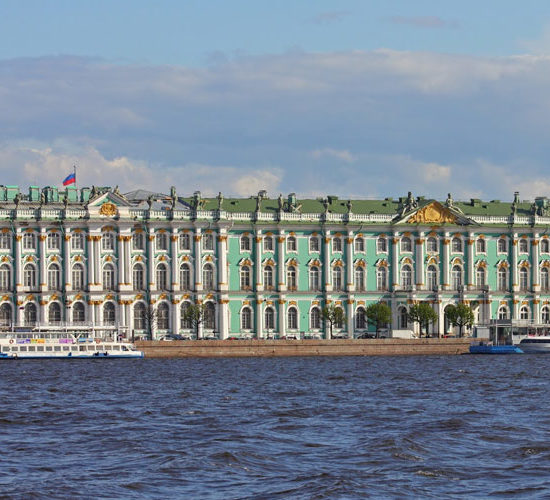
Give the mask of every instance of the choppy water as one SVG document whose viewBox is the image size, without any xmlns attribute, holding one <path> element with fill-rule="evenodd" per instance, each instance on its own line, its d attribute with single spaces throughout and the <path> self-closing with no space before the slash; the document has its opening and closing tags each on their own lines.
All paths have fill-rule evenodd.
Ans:
<svg viewBox="0 0 550 500">
<path fill-rule="evenodd" d="M 3 498 L 139 498 L 274 499 L 435 498 L 535 498 L 550 497 L 550 409 L 548 404 L 550 356 L 513 356 L 283 358 L 261 359 L 102 360 L 78 361 L 21 361 L 0 363 L 1 388 L 0 423 L 0 491 Z"/>
</svg>

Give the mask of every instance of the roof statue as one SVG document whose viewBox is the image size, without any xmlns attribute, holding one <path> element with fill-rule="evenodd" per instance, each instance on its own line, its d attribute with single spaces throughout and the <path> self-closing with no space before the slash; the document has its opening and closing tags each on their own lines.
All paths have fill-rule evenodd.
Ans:
<svg viewBox="0 0 550 500">
<path fill-rule="evenodd" d="M 348 200 L 346 205 L 348 213 L 351 213 L 352 211 L 352 203 L 351 199 L 349 200 Z"/>
<path fill-rule="evenodd" d="M 218 205 L 218 209 L 219 211 L 223 210 L 223 205 L 224 197 L 221 191 L 218 194 L 217 199 Z"/>
<path fill-rule="evenodd" d="M 451 208 L 453 205 L 453 199 L 451 193 L 448 193 L 448 195 L 445 204 L 448 208 Z"/>
</svg>

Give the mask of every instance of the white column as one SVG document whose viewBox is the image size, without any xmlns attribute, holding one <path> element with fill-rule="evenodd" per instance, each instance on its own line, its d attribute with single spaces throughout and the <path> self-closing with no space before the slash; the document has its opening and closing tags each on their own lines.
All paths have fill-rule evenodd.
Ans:
<svg viewBox="0 0 550 500">
<path fill-rule="evenodd" d="M 197 339 L 202 339 L 204 335 L 203 334 L 203 329 L 204 325 L 202 321 L 198 326 L 197 331 Z M 203 302 L 202 297 L 201 299 L 197 299 L 197 303 L 198 303 L 202 304 Z"/>
<path fill-rule="evenodd" d="M 416 255 L 415 259 L 416 269 L 416 286 L 418 290 L 426 289 L 425 279 L 424 260 L 424 246 L 425 242 L 424 233 L 421 231 L 419 231 L 416 240 Z"/>
<path fill-rule="evenodd" d="M 218 278 L 218 286 L 220 291 L 227 291 L 229 287 L 228 284 L 227 259 L 227 235 L 225 229 L 220 229 L 220 233 L 218 237 L 218 270 L 217 274 Z"/>
<path fill-rule="evenodd" d="M 286 291 L 285 268 L 285 238 L 284 231 L 280 231 L 277 241 L 278 241 L 277 255 L 278 259 L 278 288 L 280 292 Z"/>
<path fill-rule="evenodd" d="M 23 285 L 22 262 L 22 239 L 21 230 L 19 227 L 16 229 L 15 240 L 15 277 L 16 291 Z"/>
<path fill-rule="evenodd" d="M 330 262 L 330 241 L 331 243 L 330 231 L 326 230 L 324 234 L 324 240 L 323 263 L 323 272 L 322 274 L 324 278 L 325 291 L 328 292 L 332 291 L 332 276 Z"/>
<path fill-rule="evenodd" d="M 354 279 L 353 253 L 353 232 L 349 231 L 347 236 L 346 243 L 346 270 L 347 288 L 348 292 L 352 292 L 355 290 Z"/>
<path fill-rule="evenodd" d="M 88 286 L 93 285 L 95 277 L 94 266 L 94 247 L 93 236 L 89 234 L 87 237 L 87 241 L 88 253 L 87 257 L 88 277 Z"/>
<path fill-rule="evenodd" d="M 467 266 L 468 272 L 468 289 L 475 289 L 475 278 L 474 255 L 474 245 L 475 239 L 474 235 L 471 231 L 468 236 L 467 244 L 468 252 L 468 268 Z"/>
<path fill-rule="evenodd" d="M 263 336 L 263 312 L 262 303 L 264 302 L 260 295 L 257 299 L 256 302 L 256 333 L 257 339 L 261 339 Z"/>
<path fill-rule="evenodd" d="M 354 302 L 353 298 L 350 297 L 347 301 L 347 333 L 349 338 L 353 338 L 354 336 Z"/>
<path fill-rule="evenodd" d="M 399 233 L 394 233 L 392 237 L 392 250 L 391 254 L 392 262 L 392 277 L 391 275 L 392 283 L 392 290 L 399 290 L 400 287 L 399 282 L 400 282 L 399 275 Z"/>
<path fill-rule="evenodd" d="M 180 318 L 181 314 L 181 304 L 179 303 L 175 303 L 178 301 L 174 300 L 172 302 L 172 333 L 176 333 L 175 334 L 179 333 L 181 320 Z"/>
<path fill-rule="evenodd" d="M 173 229 L 172 235 L 170 236 L 171 248 L 171 257 L 172 283 L 171 290 L 176 292 L 179 288 L 179 269 L 178 256 L 177 251 L 178 237 L 176 233 L 176 229 Z M 176 331 L 180 330 L 179 329 L 179 322 L 178 326 Z"/>
<path fill-rule="evenodd" d="M 229 300 L 226 298 L 222 298 L 218 307 L 218 323 L 220 334 L 220 339 L 224 339 L 228 338 L 229 334 L 228 321 L 228 306 Z"/>
<path fill-rule="evenodd" d="M 118 268 L 118 289 L 125 283 L 124 276 L 124 264 L 125 258 L 124 237 L 120 233 L 117 237 L 118 253 L 118 262 L 117 260 Z"/>
<path fill-rule="evenodd" d="M 95 236 L 94 247 L 95 245 L 94 254 L 94 259 L 95 279 L 95 283 L 100 285 L 100 288 L 103 288 L 103 281 L 101 261 L 101 240 L 102 236 Z"/>
<path fill-rule="evenodd" d="M 531 255 L 532 275 L 532 289 L 535 293 L 540 291 L 540 285 L 539 262 L 539 234 L 534 232 L 533 237 L 531 244 L 532 251 Z"/>
<path fill-rule="evenodd" d="M 444 235 L 443 242 L 443 290 L 447 290 L 450 289 L 450 276 L 449 269 L 450 261 L 449 263 L 450 257 L 450 251 L 449 246 L 450 244 L 449 233 L 445 231 Z"/>
<path fill-rule="evenodd" d="M 286 336 L 286 315 L 285 304 L 286 300 L 281 296 L 278 302 L 279 306 L 278 314 L 279 318 L 279 337 Z M 298 327 L 300 327 L 300 318 L 298 315 Z"/>
<path fill-rule="evenodd" d="M 132 281 L 131 258 L 131 246 L 132 236 L 128 235 L 124 237 L 125 254 L 124 265 L 125 270 L 124 273 L 124 283 L 127 285 L 131 285 Z"/>
<path fill-rule="evenodd" d="M 255 235 L 255 257 L 256 291 L 263 291 L 263 275 L 261 263 L 262 251 L 262 231 L 258 229 Z"/>
<path fill-rule="evenodd" d="M 517 245 L 518 245 L 517 233 L 513 233 L 511 240 L 512 246 L 512 289 L 515 293 L 519 290 L 518 271 L 518 260 L 517 262 L 518 254 L 518 249 Z M 517 314 L 514 318 L 518 318 Z M 519 310 L 517 307 L 514 309 Z"/>
<path fill-rule="evenodd" d="M 69 229 L 66 229 L 66 233 L 64 236 L 64 243 L 63 264 L 65 283 L 65 290 L 69 292 L 72 288 L 71 262 L 70 255 L 70 243 L 71 237 Z M 66 315 L 68 311 L 67 308 Z"/>
<path fill-rule="evenodd" d="M 47 291 L 47 272 L 46 267 L 47 263 L 46 244 L 47 234 L 46 236 L 45 228 L 42 227 L 40 230 L 39 239 L 39 252 L 40 280 L 39 278 L 40 286 L 40 291 Z"/>
<path fill-rule="evenodd" d="M 155 272 L 154 244 L 155 236 L 154 232 L 154 228 L 150 228 L 148 236 L 148 246 L 147 265 L 148 271 L 149 291 L 156 291 Z"/>
<path fill-rule="evenodd" d="M 197 292 L 201 291 L 203 290 L 202 275 L 202 262 L 201 241 L 202 237 L 200 228 L 196 228 L 196 231 L 194 236 L 194 240 L 195 274 L 195 288 Z"/>
</svg>

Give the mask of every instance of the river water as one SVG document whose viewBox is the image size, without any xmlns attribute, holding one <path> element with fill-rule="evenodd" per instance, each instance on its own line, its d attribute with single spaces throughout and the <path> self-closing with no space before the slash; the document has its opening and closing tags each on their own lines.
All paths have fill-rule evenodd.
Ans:
<svg viewBox="0 0 550 500">
<path fill-rule="evenodd" d="M 422 356 L 400 357 L 243 358 L 231 359 L 20 361 L 0 363 L 1 389 L 0 422 L 0 490 L 2 498 L 138 498 L 245 499 L 466 498 L 550 498 L 550 410 L 548 405 L 550 356 L 520 355 L 516 356 Z"/>
</svg>

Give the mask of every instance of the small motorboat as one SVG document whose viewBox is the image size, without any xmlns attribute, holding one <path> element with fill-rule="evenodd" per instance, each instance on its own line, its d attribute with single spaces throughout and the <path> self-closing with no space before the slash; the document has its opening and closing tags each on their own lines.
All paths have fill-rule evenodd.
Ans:
<svg viewBox="0 0 550 500">
<path fill-rule="evenodd" d="M 490 354 L 494 355 L 503 354 L 523 354 L 523 350 L 517 346 L 513 345 L 495 345 L 481 341 L 470 345 L 469 350 L 470 354 Z"/>
</svg>

